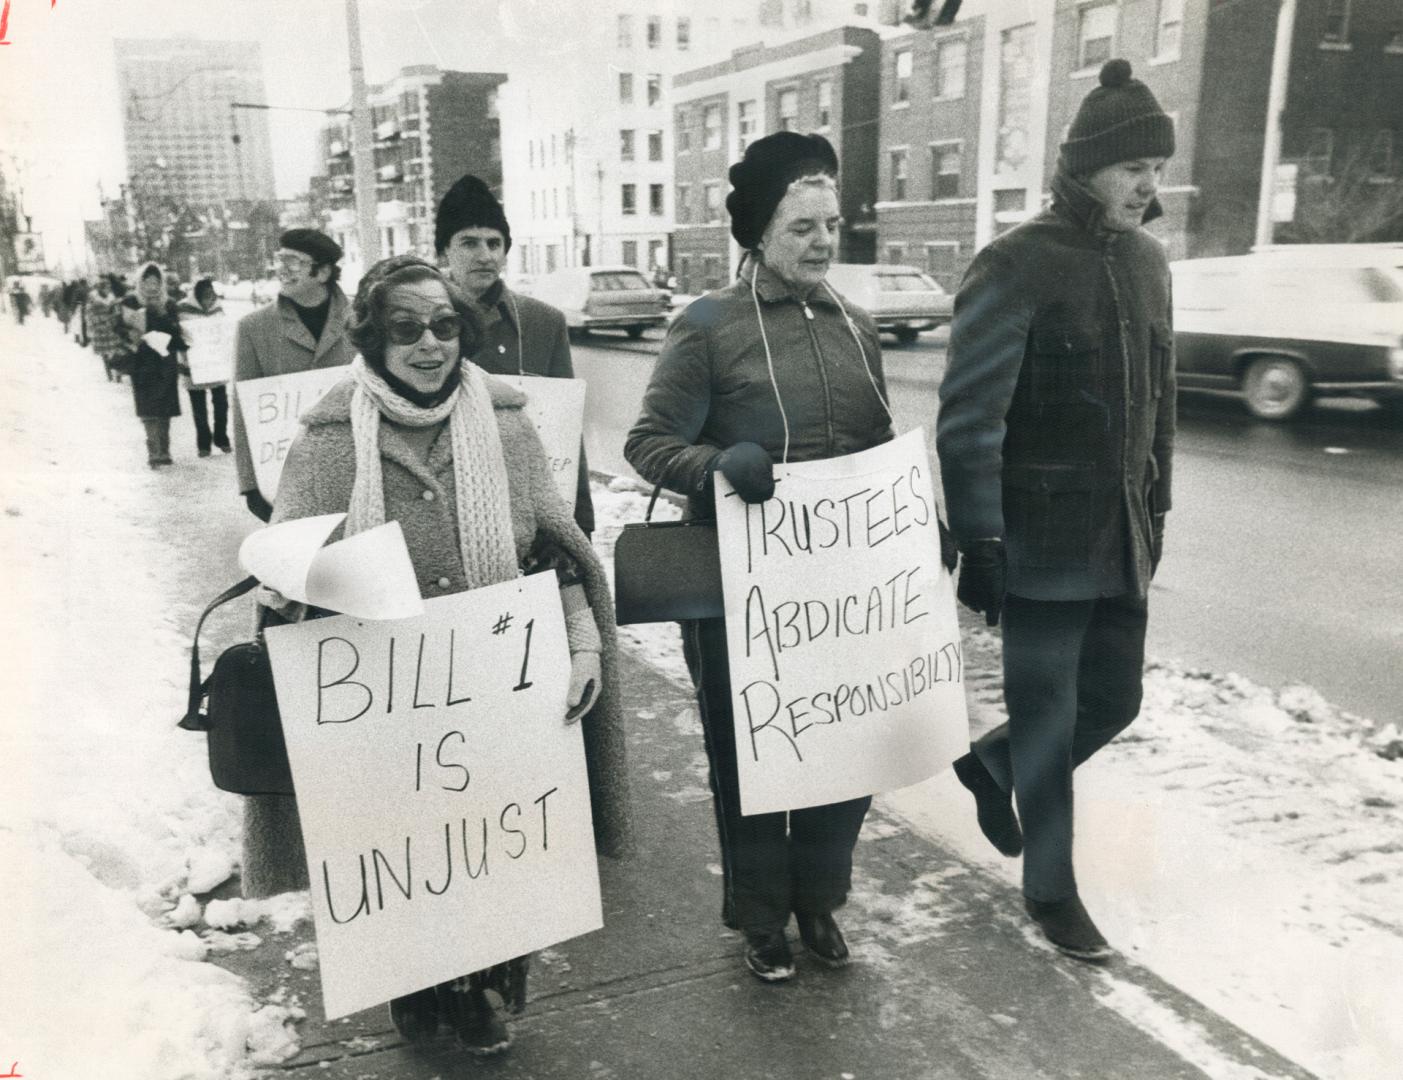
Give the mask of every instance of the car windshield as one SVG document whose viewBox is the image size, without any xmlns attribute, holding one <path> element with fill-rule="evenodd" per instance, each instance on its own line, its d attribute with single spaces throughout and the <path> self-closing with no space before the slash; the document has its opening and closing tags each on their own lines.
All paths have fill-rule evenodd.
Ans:
<svg viewBox="0 0 1403 1080">
<path fill-rule="evenodd" d="M 645 290 L 653 288 L 641 273 L 622 271 L 620 272 L 598 272 L 591 275 L 592 289 L 599 291 L 630 291 Z"/>
<path fill-rule="evenodd" d="M 940 288 L 934 280 L 921 273 L 915 271 L 902 273 L 883 273 L 879 275 L 880 289 L 886 292 L 904 292 L 908 291 L 933 292 L 941 292 Z"/>
</svg>

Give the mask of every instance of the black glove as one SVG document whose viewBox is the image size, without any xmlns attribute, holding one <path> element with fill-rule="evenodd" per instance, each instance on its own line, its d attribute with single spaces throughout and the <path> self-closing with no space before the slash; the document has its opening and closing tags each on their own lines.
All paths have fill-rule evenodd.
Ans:
<svg viewBox="0 0 1403 1080">
<path fill-rule="evenodd" d="M 958 545 L 942 519 L 937 516 L 941 553 L 941 560 L 947 571 L 953 574 L 957 566 L 958 552 Z"/>
<path fill-rule="evenodd" d="M 1151 566 L 1151 577 L 1155 574 L 1162 558 L 1165 526 L 1165 514 L 1160 513 L 1153 515 L 1150 550 Z"/>
<path fill-rule="evenodd" d="M 716 459 L 715 468 L 723 474 L 746 503 L 761 503 L 772 497 L 775 489 L 773 465 L 768 453 L 760 446 L 752 442 L 742 442 L 734 445 L 721 453 Z"/>
<path fill-rule="evenodd" d="M 243 493 L 249 511 L 265 523 L 269 521 L 273 508 L 257 489 Z"/>
<path fill-rule="evenodd" d="M 962 556 L 957 592 L 958 601 L 974 611 L 983 613 L 990 628 L 998 625 L 1006 588 L 1006 554 L 1001 539 L 969 541 L 960 547 Z"/>
</svg>

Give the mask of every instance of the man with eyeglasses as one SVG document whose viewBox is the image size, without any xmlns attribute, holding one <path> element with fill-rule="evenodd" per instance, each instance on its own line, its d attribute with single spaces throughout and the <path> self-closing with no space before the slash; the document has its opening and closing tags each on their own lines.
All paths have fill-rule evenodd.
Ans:
<svg viewBox="0 0 1403 1080">
<path fill-rule="evenodd" d="M 235 455 L 239 489 L 250 511 L 266 523 L 273 509 L 259 491 L 242 411 L 237 406 L 237 382 L 349 364 L 356 351 L 346 335 L 347 298 L 337 283 L 342 249 L 329 237 L 314 229 L 298 228 L 283 233 L 275 256 L 281 288 L 276 302 L 244 316 L 237 325 L 234 369 L 229 391 L 236 404 L 234 412 Z"/>
</svg>

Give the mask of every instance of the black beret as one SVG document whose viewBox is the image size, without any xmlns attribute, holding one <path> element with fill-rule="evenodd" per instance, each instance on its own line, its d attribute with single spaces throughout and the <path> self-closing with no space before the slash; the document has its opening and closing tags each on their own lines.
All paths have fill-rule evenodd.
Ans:
<svg viewBox="0 0 1403 1080">
<path fill-rule="evenodd" d="M 500 203 L 481 179 L 471 174 L 465 174 L 449 188 L 439 203 L 435 220 L 435 247 L 439 254 L 445 253 L 454 234 L 466 228 L 493 228 L 503 235 L 504 251 L 509 251 L 511 244 L 510 228 Z"/>
<path fill-rule="evenodd" d="M 791 183 L 802 176 L 822 173 L 837 178 L 838 160 L 832 145 L 821 135 L 779 131 L 749 143 L 741 161 L 731 166 L 728 174 L 733 190 L 727 195 L 726 206 L 731 218 L 731 232 L 740 246 L 748 250 L 756 247 Z"/>
<path fill-rule="evenodd" d="M 307 228 L 298 228 L 284 232 L 279 239 L 280 247 L 309 255 L 317 265 L 334 265 L 339 261 L 343 253 L 341 247 L 328 236 L 318 230 Z"/>
</svg>

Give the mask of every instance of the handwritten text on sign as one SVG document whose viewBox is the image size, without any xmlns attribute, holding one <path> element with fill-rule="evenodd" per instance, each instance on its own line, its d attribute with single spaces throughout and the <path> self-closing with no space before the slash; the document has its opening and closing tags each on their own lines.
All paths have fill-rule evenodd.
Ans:
<svg viewBox="0 0 1403 1080">
<path fill-rule="evenodd" d="M 524 411 L 535 427 L 542 441 L 550 469 L 558 490 L 569 508 L 573 511 L 577 492 L 577 481 L 586 392 L 586 382 L 579 379 L 561 379 L 527 376 L 497 375 L 493 376 L 523 392 L 528 400 Z"/>
<path fill-rule="evenodd" d="M 776 468 L 776 496 L 762 504 L 746 505 L 718 475 L 718 523 L 742 809 L 747 815 L 825 804 L 907 786 L 929 777 L 967 748 L 968 734 L 961 651 L 951 579 L 941 563 L 936 512 L 923 433 L 919 429 L 885 445 L 849 456 Z"/>
<path fill-rule="evenodd" d="M 182 334 L 189 344 L 188 361 L 191 383 L 196 387 L 228 383 L 231 374 L 236 322 L 224 314 L 219 315 L 185 317 L 181 324 Z"/>
<path fill-rule="evenodd" d="M 336 617 L 266 630 L 306 848 L 327 1019 L 334 1018 L 597 929 L 602 918 L 583 745 L 579 725 L 565 725 L 569 660 L 556 576 L 546 573 L 427 602 L 424 616 L 381 623 Z"/>
<path fill-rule="evenodd" d="M 331 367 L 237 383 L 238 406 L 242 411 L 259 491 L 270 503 L 275 500 L 279 479 L 288 450 L 300 429 L 300 417 L 312 408 L 329 389 L 348 375 L 346 367 Z"/>
</svg>

